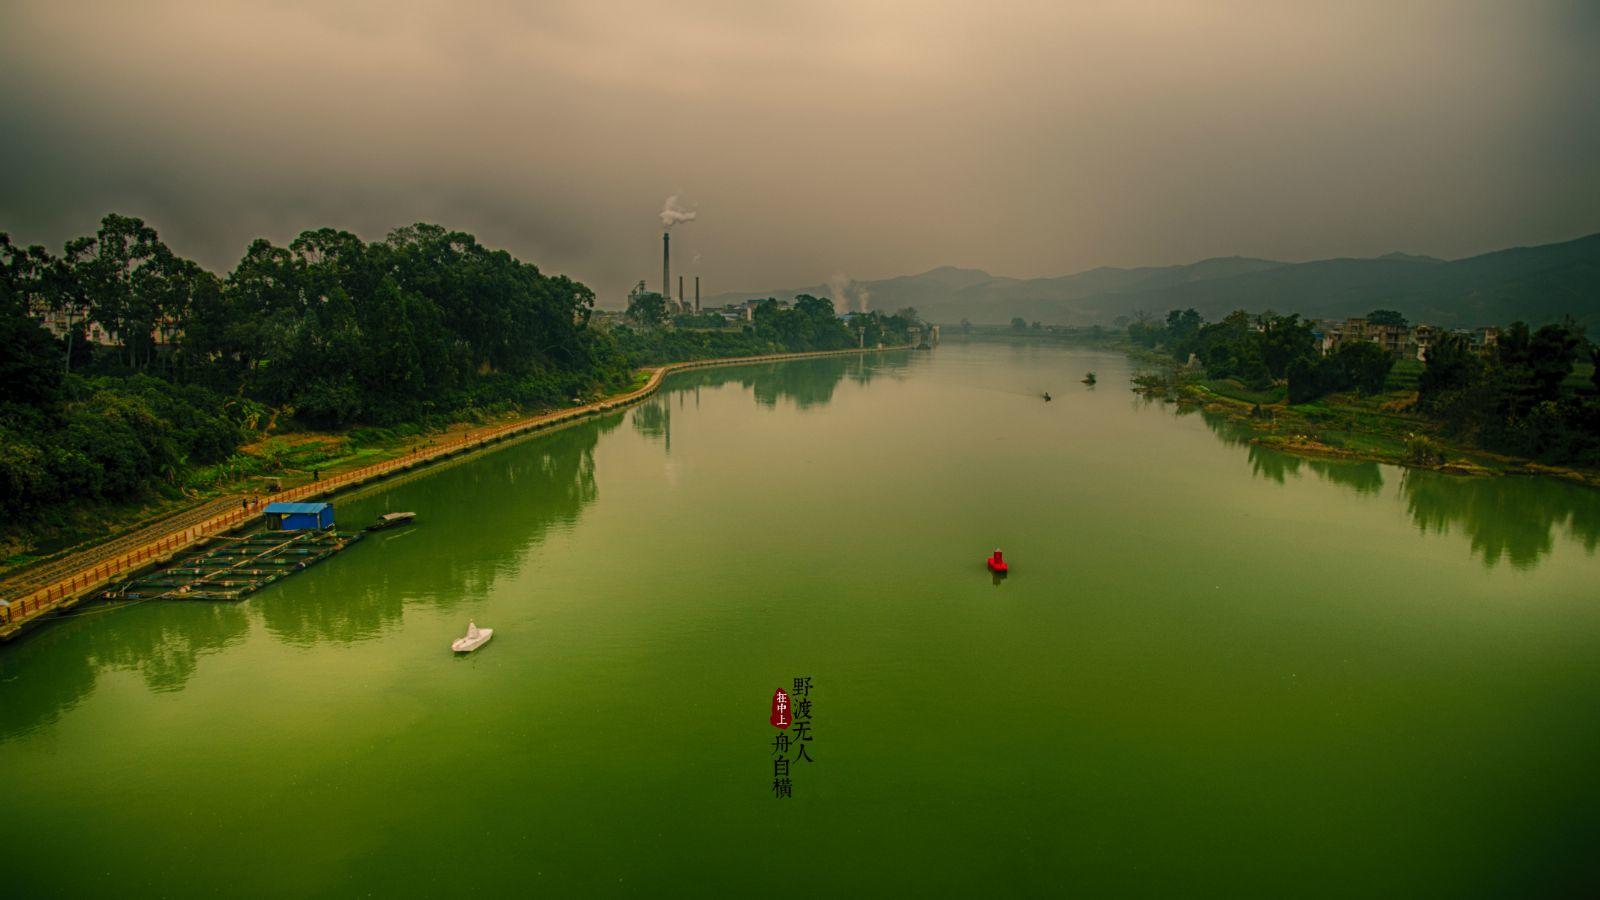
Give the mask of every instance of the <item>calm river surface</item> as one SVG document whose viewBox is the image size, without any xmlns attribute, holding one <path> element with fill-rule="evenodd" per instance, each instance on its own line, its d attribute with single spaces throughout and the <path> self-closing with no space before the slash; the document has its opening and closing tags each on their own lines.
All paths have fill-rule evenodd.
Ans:
<svg viewBox="0 0 1600 900">
<path fill-rule="evenodd" d="M 1467 480 L 1374 465 L 1301 460 L 1251 448 L 1218 423 L 1139 400 L 1126 389 L 1131 365 L 1118 355 L 1033 346 L 947 344 L 936 351 L 687 372 L 642 406 L 336 501 L 340 524 L 354 529 L 384 510 L 417 510 L 419 526 L 381 534 L 240 604 L 163 602 L 61 620 L 0 651 L 0 895 L 605 894 L 829 894 L 1504 895 L 1579 894 L 1595 887 L 1600 808 L 1600 493 L 1532 479 Z M 797 676 L 812 677 L 811 762 L 794 763 L 792 799 L 774 797 L 770 701 Z M 480 653 L 457 660 L 447 649 L 472 618 L 497 633 Z M 1001 545 L 1014 571 L 997 586 L 981 562 Z"/>
</svg>

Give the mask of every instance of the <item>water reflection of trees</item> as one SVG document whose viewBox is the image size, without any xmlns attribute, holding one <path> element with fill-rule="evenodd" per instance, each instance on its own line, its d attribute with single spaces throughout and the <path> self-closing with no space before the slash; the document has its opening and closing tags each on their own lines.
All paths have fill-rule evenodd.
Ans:
<svg viewBox="0 0 1600 900">
<path fill-rule="evenodd" d="M 1289 475 L 1297 475 L 1303 461 L 1300 457 L 1268 449 L 1253 442 L 1254 432 L 1249 427 L 1219 414 L 1198 411 L 1203 422 L 1225 445 L 1245 447 L 1253 475 L 1283 485 Z M 1175 411 L 1181 416 L 1196 411 L 1193 407 L 1178 406 Z"/>
<path fill-rule="evenodd" d="M 364 555 L 363 565 L 339 568 L 337 558 L 324 577 L 285 583 L 283 591 L 260 595 L 259 608 L 268 630 L 286 642 L 304 646 L 325 641 L 349 642 L 372 638 L 399 621 L 407 602 L 427 602 L 447 609 L 490 590 L 499 578 L 514 571 L 530 546 L 542 540 L 552 528 L 571 526 L 597 497 L 594 451 L 600 436 L 622 422 L 621 413 L 549 434 L 440 471 L 410 485 L 396 501 L 416 505 L 420 516 L 416 529 L 375 533 L 346 553 Z"/>
<path fill-rule="evenodd" d="M 1244 447 L 1254 475 L 1281 484 L 1291 475 L 1297 476 L 1303 465 L 1327 482 L 1349 488 L 1358 493 L 1376 494 L 1381 492 L 1384 482 L 1380 464 L 1369 461 L 1305 458 L 1264 447 L 1251 441 L 1257 434 L 1247 424 L 1234 421 L 1223 415 L 1200 411 L 1200 415 L 1207 426 L 1226 445 Z"/>
<path fill-rule="evenodd" d="M 642 402 L 631 411 L 630 420 L 635 431 L 647 438 L 664 440 L 670 453 L 671 412 L 669 399 L 659 394 Z"/>
<path fill-rule="evenodd" d="M 769 408 L 786 399 L 800 409 L 819 407 L 831 402 L 839 384 L 847 378 L 853 383 L 863 385 L 877 377 L 899 375 L 921 358 L 917 354 L 896 352 L 892 353 L 826 357 L 759 364 L 692 370 L 672 376 L 663 388 L 662 395 L 679 394 L 700 388 L 736 384 L 749 389 L 757 403 Z"/>
<path fill-rule="evenodd" d="M 600 435 L 620 425 L 620 414 L 563 430 L 434 471 L 428 478 L 394 486 L 395 502 L 415 505 L 422 517 L 417 529 L 375 533 L 341 555 L 240 602 L 146 601 L 128 610 L 89 605 L 0 650 L 0 740 L 49 724 L 93 693 L 100 674 L 114 670 L 136 671 L 151 691 L 180 691 L 196 671 L 201 657 L 245 640 L 252 616 L 259 615 L 270 633 L 300 647 L 327 641 L 349 642 L 374 637 L 400 619 L 406 602 L 427 602 L 450 608 L 467 596 L 485 593 L 553 528 L 572 525 L 597 495 L 594 453 Z M 365 520 L 364 506 L 380 506 L 376 497 L 355 501 L 338 511 L 347 529 Z"/>
<path fill-rule="evenodd" d="M 1306 459 L 1306 465 L 1328 482 L 1346 487 L 1363 494 L 1380 494 L 1384 484 L 1381 468 L 1377 462 L 1368 461 Z"/>
<path fill-rule="evenodd" d="M 1505 559 L 1518 568 L 1529 568 L 1554 549 L 1556 528 L 1562 528 L 1591 554 L 1600 544 L 1600 492 L 1549 478 L 1523 477 L 1457 477 L 1427 470 L 1406 469 L 1401 481 L 1401 490 L 1414 524 L 1425 533 L 1444 534 L 1458 527 L 1469 539 L 1473 552 L 1491 567 Z M 1255 433 L 1246 425 L 1216 414 L 1200 412 L 1202 419 L 1224 444 L 1245 447 L 1254 475 L 1280 484 L 1304 466 L 1327 481 L 1364 494 L 1380 494 L 1385 483 L 1379 463 L 1301 458 L 1250 443 Z"/>
<path fill-rule="evenodd" d="M 201 657 L 242 641 L 249 630 L 248 614 L 241 604 L 228 602 L 150 601 L 135 609 L 117 610 L 90 605 L 65 618 L 42 625 L 38 631 L 0 653 L 0 689 L 7 699 L 0 706 L 0 738 L 14 736 L 52 722 L 93 692 L 100 674 L 114 670 L 135 671 L 152 691 L 180 691 L 197 669 Z"/>
<path fill-rule="evenodd" d="M 1600 542 L 1600 492 L 1546 478 L 1514 477 L 1497 478 L 1452 476 L 1424 470 L 1407 470 L 1402 480 L 1402 489 L 1413 521 L 1423 532 L 1443 534 L 1458 526 L 1469 539 L 1474 553 L 1480 555 L 1486 565 L 1493 566 L 1503 558 L 1518 568 L 1529 568 L 1552 550 L 1555 528 L 1562 527 L 1591 554 Z"/>
</svg>

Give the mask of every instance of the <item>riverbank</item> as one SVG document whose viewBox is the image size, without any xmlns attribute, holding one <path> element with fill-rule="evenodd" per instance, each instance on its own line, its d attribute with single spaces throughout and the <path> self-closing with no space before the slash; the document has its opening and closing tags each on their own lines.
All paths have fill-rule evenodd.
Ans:
<svg viewBox="0 0 1600 900">
<path fill-rule="evenodd" d="M 1310 403 L 1290 405 L 1279 388 L 1255 392 L 1233 380 L 1207 380 L 1183 373 L 1169 364 L 1162 373 L 1141 375 L 1134 380 L 1133 391 L 1144 396 L 1224 417 L 1232 424 L 1251 433 L 1250 443 L 1300 456 L 1370 461 L 1455 474 L 1480 476 L 1517 474 L 1553 477 L 1600 489 L 1600 472 L 1576 468 L 1546 465 L 1532 460 L 1496 454 L 1462 444 L 1444 433 L 1439 423 L 1414 413 L 1416 391 L 1405 387 L 1416 375 L 1404 368 L 1391 375 L 1388 391 L 1370 398 L 1352 392 L 1331 394 Z"/>
<path fill-rule="evenodd" d="M 214 499 L 186 510 L 191 516 L 174 516 L 137 532 L 137 539 L 121 538 L 108 542 L 116 546 L 113 553 L 96 553 L 104 544 L 81 548 L 50 563 L 53 572 L 47 582 L 30 585 L 25 592 L 0 598 L 0 640 L 10 639 L 29 623 L 75 605 L 106 586 L 159 565 L 221 534 L 254 525 L 261 517 L 261 507 L 267 501 L 292 501 L 331 497 L 344 490 L 520 436 L 543 431 L 629 406 L 655 393 L 664 378 L 676 372 L 700 368 L 904 350 L 908 347 L 806 352 L 695 360 L 643 369 L 631 390 L 581 405 L 468 431 L 443 441 L 436 437 L 391 458 L 345 470 L 315 471 L 309 479 L 262 498 L 262 504 L 217 507 Z"/>
<path fill-rule="evenodd" d="M 1529 871 L 1554 867 L 1545 830 L 1485 861 L 1519 786 L 1530 799 L 1515 811 L 1564 823 L 1600 798 L 1587 741 L 1560 755 L 1525 735 L 1559 733 L 1600 698 L 1592 648 L 1600 634 L 1593 580 L 1600 553 L 1600 493 L 1548 479 L 1475 479 L 1287 456 L 1237 444 L 1125 391 L 1136 366 L 1115 354 L 945 342 L 935 350 L 680 372 L 640 405 L 344 492 L 335 501 L 342 525 L 394 510 L 417 510 L 420 525 L 381 533 L 242 602 L 88 603 L 0 648 L 0 757 L 5 763 L 12 894 L 121 894 L 148 883 L 184 896 L 246 881 L 261 894 L 398 893 L 435 882 L 438 858 L 475 858 L 481 890 L 585 895 L 667 883 L 757 884 L 774 815 L 802 815 L 832 865 L 816 889 L 893 894 L 906 883 L 874 861 L 908 852 L 928 861 L 917 881 L 981 896 L 997 882 L 1044 894 L 1069 874 L 1082 889 L 1116 897 L 1138 889 L 1105 862 L 1172 845 L 1134 877 L 1222 894 L 1253 872 L 1269 894 L 1337 853 L 1354 892 L 1453 876 L 1465 888 L 1527 849 Z M 792 797 L 775 797 L 768 711 L 774 689 L 809 676 L 813 740 L 803 761 L 789 744 Z M 946 683 L 955 745 L 908 764 L 896 742 L 926 724 L 925 711 L 904 700 Z M 643 684 L 672 703 L 679 736 L 639 758 L 638 725 L 615 701 Z M 448 648 L 472 621 L 497 631 L 483 651 L 458 659 Z M 186 836 L 180 864 L 151 849 L 150 833 Z M 999 545 L 1015 569 L 996 585 L 981 561 Z M 1041 845 L 1095 850 L 1041 861 Z M 1197 803 L 1226 828 L 1195 828 Z M 859 834 L 890 836 L 863 856 Z M 1030 388 L 1066 385 L 1045 405 Z M 1062 814 L 1060 796 L 1094 815 Z M 1232 822 L 1255 828 L 1243 848 Z"/>
</svg>

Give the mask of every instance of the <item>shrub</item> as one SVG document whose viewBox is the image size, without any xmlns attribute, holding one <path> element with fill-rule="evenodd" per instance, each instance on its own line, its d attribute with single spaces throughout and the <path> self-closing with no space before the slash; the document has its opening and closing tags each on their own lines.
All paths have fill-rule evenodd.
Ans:
<svg viewBox="0 0 1600 900">
<path fill-rule="evenodd" d="M 1429 466 L 1442 464 L 1445 460 L 1445 455 L 1441 447 L 1434 441 L 1425 436 L 1413 435 L 1407 438 L 1405 445 L 1407 461 L 1415 465 Z"/>
</svg>

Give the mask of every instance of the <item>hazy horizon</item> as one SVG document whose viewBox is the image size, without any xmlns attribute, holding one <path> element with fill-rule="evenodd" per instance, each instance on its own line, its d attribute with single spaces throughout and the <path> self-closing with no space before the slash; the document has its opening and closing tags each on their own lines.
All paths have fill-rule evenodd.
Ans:
<svg viewBox="0 0 1600 900">
<path fill-rule="evenodd" d="M 226 273 L 256 236 L 282 244 L 306 228 L 338 227 L 376 241 L 393 228 L 424 220 L 474 233 L 482 242 L 590 284 L 610 306 L 638 279 L 658 287 L 663 204 L 670 195 L 694 219 L 673 226 L 674 274 L 701 275 L 705 295 L 909 275 L 948 265 L 1017 278 L 1058 276 L 1100 267 L 1166 266 L 1231 255 L 1286 261 L 1412 253 L 1449 259 L 1600 233 L 1600 8 L 1586 3 L 1354 5 L 1330 10 L 1243 3 L 1037 8 L 1031 5 L 814 4 L 802 9 L 764 9 L 729 3 L 516 6 L 347 3 L 333 8 L 293 0 L 266 5 L 67 6 L 6 2 L 3 162 L 12 182 L 0 202 L 0 231 L 56 249 L 113 210 L 147 219 L 176 251 Z"/>
</svg>

